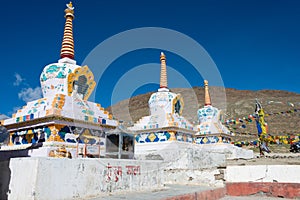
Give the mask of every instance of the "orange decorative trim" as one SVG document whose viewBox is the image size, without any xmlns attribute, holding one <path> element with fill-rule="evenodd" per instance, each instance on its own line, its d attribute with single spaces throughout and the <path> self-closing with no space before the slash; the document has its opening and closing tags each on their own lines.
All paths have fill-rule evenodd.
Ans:
<svg viewBox="0 0 300 200">
<path fill-rule="evenodd" d="M 65 58 L 66 57 L 72 59 L 74 58 L 74 49 L 73 30 L 73 26 L 72 22 L 74 18 L 74 6 L 73 8 L 71 1 L 68 5 L 67 3 L 67 9 L 65 9 L 65 16 L 66 20 L 65 24 L 64 33 L 60 55 L 61 58 Z"/>
<path fill-rule="evenodd" d="M 208 83 L 208 81 L 206 80 L 204 80 L 204 84 L 205 96 L 205 106 L 210 105 L 211 105 L 211 100 L 209 92 Z"/>
<path fill-rule="evenodd" d="M 160 60 L 161 62 L 161 66 L 160 81 L 160 88 L 168 88 L 167 79 L 166 61 L 166 58 L 163 52 L 161 52 Z"/>
</svg>

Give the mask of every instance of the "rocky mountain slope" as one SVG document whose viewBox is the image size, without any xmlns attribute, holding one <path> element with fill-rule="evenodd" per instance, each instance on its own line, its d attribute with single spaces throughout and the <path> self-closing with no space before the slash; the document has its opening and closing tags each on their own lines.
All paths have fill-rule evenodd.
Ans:
<svg viewBox="0 0 300 200">
<path fill-rule="evenodd" d="M 300 110 L 294 113 L 294 109 L 300 108 L 300 94 L 285 91 L 275 90 L 266 90 L 254 91 L 246 90 L 226 89 L 218 87 L 210 87 L 210 93 L 213 106 L 224 109 L 225 116 L 225 120 L 247 117 L 254 113 L 255 105 L 255 97 L 261 102 L 265 112 L 271 114 L 265 118 L 269 126 L 269 134 L 279 135 L 300 133 Z M 148 103 L 148 99 L 152 93 L 146 93 L 148 94 L 139 95 L 120 102 L 107 109 L 118 119 L 124 121 L 124 125 L 130 125 L 142 117 L 149 114 Z M 181 88 L 171 89 L 174 93 L 179 93 L 183 96 L 185 104 L 183 114 L 189 121 L 195 124 L 197 123 L 197 109 L 204 106 L 204 89 L 199 87 L 195 87 L 193 88 Z M 256 135 L 257 133 L 254 121 L 252 122 L 235 124 L 229 126 L 233 132 L 242 135 Z M 285 111 L 289 111 L 293 110 L 292 114 Z M 276 115 L 271 113 L 277 113 Z"/>
<path fill-rule="evenodd" d="M 231 119 L 238 121 L 238 118 L 248 117 L 250 115 L 254 113 L 255 105 L 255 98 L 258 98 L 266 112 L 266 113 L 273 114 L 265 117 L 269 127 L 269 133 L 273 135 L 281 135 L 300 134 L 300 110 L 291 113 L 287 112 L 296 109 L 300 109 L 300 94 L 285 91 L 275 90 L 266 90 L 254 91 L 246 90 L 226 89 L 218 87 L 210 87 L 210 93 L 213 106 L 220 108 L 224 111 L 224 121 Z M 123 121 L 125 126 L 130 126 L 142 117 L 149 114 L 148 101 L 152 92 L 145 93 L 120 102 L 106 109 L 117 119 Z M 184 104 L 183 116 L 187 118 L 192 123 L 197 124 L 197 110 L 204 106 L 204 89 L 199 87 L 192 88 L 179 88 L 171 89 L 172 92 L 179 93 L 182 95 L 185 105 Z M 256 138 L 257 132 L 254 120 L 253 122 L 233 124 L 229 125 L 230 130 L 236 133 L 236 135 L 240 136 L 246 139 L 251 139 Z M 7 139 L 8 134 L 5 128 L 0 126 L 0 143 Z M 7 116 L 1 115 L 0 119 L 8 118 Z M 276 115 L 271 113 L 277 113 Z"/>
</svg>

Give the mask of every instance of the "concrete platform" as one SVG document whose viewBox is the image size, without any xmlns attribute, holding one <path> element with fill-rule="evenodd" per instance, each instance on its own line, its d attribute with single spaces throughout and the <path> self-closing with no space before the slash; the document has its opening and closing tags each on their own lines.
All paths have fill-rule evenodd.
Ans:
<svg viewBox="0 0 300 200">
<path fill-rule="evenodd" d="M 263 194 L 259 194 L 248 196 L 226 196 L 226 188 L 217 188 L 204 186 L 186 185 L 167 185 L 164 189 L 150 191 L 144 192 L 131 192 L 107 195 L 95 198 L 88 200 L 121 200 L 119 199 L 128 200 L 175 200 L 226 200 L 276 200 L 287 199 L 289 198 L 275 197 L 270 197 Z"/>
<path fill-rule="evenodd" d="M 187 185 L 167 185 L 166 188 L 160 190 L 156 190 L 145 192 L 131 192 L 108 195 L 95 198 L 89 200 L 121 200 L 119 199 L 126 200 L 172 200 L 201 200 L 205 199 L 206 200 L 259 200 L 281 200 L 287 198 L 277 197 L 269 197 L 265 195 L 238 196 L 225 196 L 225 188 L 216 188 L 203 186 Z"/>
<path fill-rule="evenodd" d="M 119 199 L 128 200 L 160 200 L 191 199 L 197 199 L 216 200 L 221 198 L 225 196 L 225 188 L 217 188 L 205 186 L 185 185 L 166 185 L 166 187 L 162 189 L 144 192 L 130 192 L 108 195 L 107 195 L 91 199 L 92 200 L 121 200 Z"/>
<path fill-rule="evenodd" d="M 26 158 L 12 158 L 8 160 L 4 160 L 0 162 L 0 177 L 2 177 L 0 183 L 0 199 L 41 199 L 48 200 L 75 199 L 82 200 L 115 199 L 176 200 L 191 200 L 198 199 L 215 200 L 225 198 L 227 194 L 229 199 L 278 199 L 278 197 L 285 198 L 300 198 L 300 164 L 294 160 L 299 158 L 294 156 L 291 162 L 289 156 L 283 155 L 284 162 L 280 164 L 271 162 L 270 158 L 247 159 L 231 160 L 229 166 L 227 161 L 227 165 L 213 168 L 212 160 L 205 161 L 208 165 L 203 165 L 197 169 L 197 156 L 202 159 L 204 154 L 196 154 L 197 151 L 190 150 L 188 154 L 193 156 L 186 156 L 185 159 L 194 161 L 191 166 L 194 173 L 185 176 L 177 171 L 186 171 L 188 165 L 177 165 L 173 163 L 166 166 L 164 162 L 160 160 L 127 160 L 105 159 L 68 159 L 28 157 Z M 222 185 L 212 185 L 208 179 L 204 182 L 205 174 L 213 178 L 212 182 L 221 181 Z M 269 198 L 262 196 L 257 197 L 257 195 L 267 195 L 275 198 Z M 208 169 L 202 166 L 210 166 L 214 169 Z M 224 154 L 222 160 L 226 160 Z M 201 177 L 199 180 L 193 177 Z M 274 159 L 278 163 L 278 158 Z M 197 173 L 202 170 L 202 174 Z"/>
</svg>

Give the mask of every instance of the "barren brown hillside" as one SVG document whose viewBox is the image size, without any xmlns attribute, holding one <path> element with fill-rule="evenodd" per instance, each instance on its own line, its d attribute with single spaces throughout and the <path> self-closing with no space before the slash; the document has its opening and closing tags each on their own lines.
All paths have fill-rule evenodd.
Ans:
<svg viewBox="0 0 300 200">
<path fill-rule="evenodd" d="M 213 106 L 224 109 L 225 115 L 225 119 L 242 118 L 254 113 L 255 105 L 255 98 L 258 98 L 264 108 L 266 113 L 273 113 L 291 110 L 293 109 L 300 108 L 300 94 L 285 91 L 275 90 L 268 90 L 252 91 L 246 90 L 226 89 L 218 87 L 210 87 L 210 92 Z M 119 120 L 123 120 L 126 125 L 131 124 L 135 122 L 142 117 L 149 114 L 148 103 L 148 99 L 152 93 L 145 94 L 133 97 L 129 100 L 124 100 L 107 109 Z M 273 115 L 266 117 L 266 120 L 269 126 L 269 133 L 271 134 L 278 135 L 300 133 L 300 112 L 294 112 L 292 113 L 288 113 Z M 204 89 L 199 87 L 194 88 L 181 88 L 171 89 L 172 92 L 179 93 L 183 96 L 185 104 L 184 107 L 183 116 L 193 123 L 197 123 L 197 109 L 204 106 Z M 245 124 L 244 128 L 241 127 L 242 124 L 235 125 L 231 125 L 232 131 L 241 134 L 256 134 L 256 129 L 255 124 L 254 122 Z"/>
</svg>

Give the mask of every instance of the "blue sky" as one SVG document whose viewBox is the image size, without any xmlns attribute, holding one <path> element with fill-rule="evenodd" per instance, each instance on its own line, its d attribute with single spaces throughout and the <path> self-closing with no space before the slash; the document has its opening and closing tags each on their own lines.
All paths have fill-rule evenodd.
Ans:
<svg viewBox="0 0 300 200">
<path fill-rule="evenodd" d="M 294 0 L 226 0 L 160 1 L 155 0 L 147 1 L 86 0 L 82 1 L 75 0 L 73 3 L 75 7 L 74 33 L 75 41 L 75 58 L 78 64 L 82 63 L 90 52 L 101 42 L 114 35 L 127 30 L 143 27 L 161 27 L 175 30 L 188 36 L 201 44 L 216 64 L 223 80 L 225 87 L 251 90 L 272 89 L 285 90 L 300 93 L 300 66 L 300 52 L 299 48 L 300 40 L 300 1 Z M 25 105 L 25 102 L 41 97 L 39 77 L 45 65 L 58 61 L 63 32 L 65 4 L 69 1 L 55 0 L 39 0 L 18 1 L 2 1 L 0 9 L 1 28 L 0 35 L 1 68 L 0 79 L 1 83 L 0 92 L 0 112 L 9 115 L 16 109 Z M 110 105 L 112 90 L 120 77 L 135 66 L 147 63 L 159 63 L 159 57 L 160 49 L 141 49 L 121 56 L 109 66 L 99 81 L 101 86 L 96 89 L 96 101 L 106 107 Z M 202 86 L 203 81 L 201 75 L 194 73 L 192 65 L 184 59 L 171 52 L 166 52 L 168 65 L 172 66 L 187 78 L 191 86 Z M 147 85 L 141 85 L 133 94 L 155 91 L 158 85 L 152 83 Z"/>
</svg>

